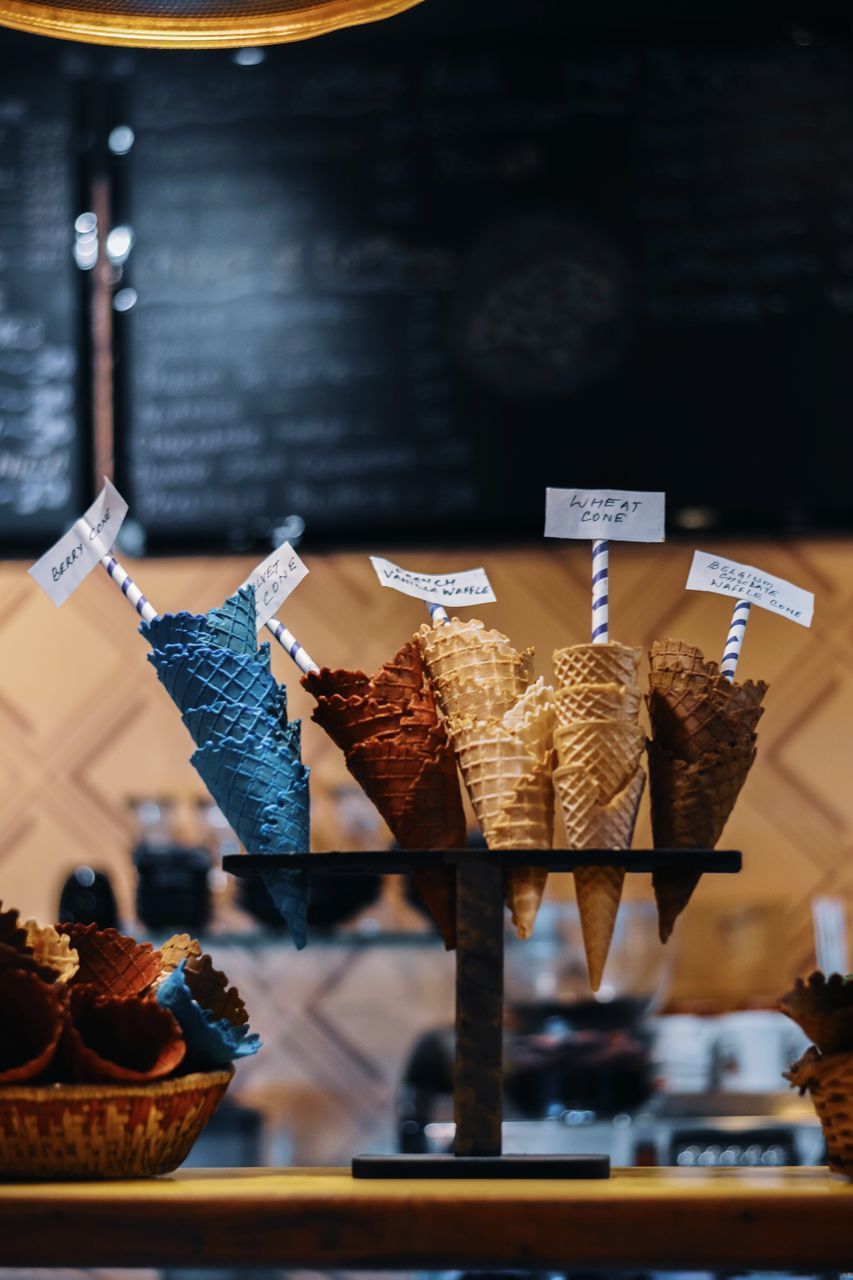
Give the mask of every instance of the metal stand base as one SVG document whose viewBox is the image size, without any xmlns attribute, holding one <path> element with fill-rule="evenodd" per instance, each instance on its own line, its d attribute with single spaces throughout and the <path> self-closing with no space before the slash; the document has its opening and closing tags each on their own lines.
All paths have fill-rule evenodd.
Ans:
<svg viewBox="0 0 853 1280">
<path fill-rule="evenodd" d="M 610 1163 L 607 1155 L 540 1155 L 462 1156 L 438 1154 L 434 1155 L 358 1156 L 352 1160 L 352 1174 L 355 1179 L 450 1179 L 454 1178 L 521 1179 L 607 1179 L 610 1175 Z"/>
</svg>

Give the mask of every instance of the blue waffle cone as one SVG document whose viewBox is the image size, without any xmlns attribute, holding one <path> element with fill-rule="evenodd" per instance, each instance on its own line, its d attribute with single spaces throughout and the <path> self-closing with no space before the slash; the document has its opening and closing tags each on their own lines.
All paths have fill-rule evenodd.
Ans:
<svg viewBox="0 0 853 1280">
<path fill-rule="evenodd" d="M 226 649 L 203 646 L 194 646 L 190 649 L 172 652 L 164 659 L 155 652 L 149 656 L 164 686 L 181 711 L 197 708 L 220 701 L 230 701 L 253 705 L 266 704 L 273 711 L 278 704 L 278 687 L 269 669 L 269 652 L 266 647 L 255 655 L 237 655 Z"/>
<path fill-rule="evenodd" d="M 207 615 L 207 628 L 213 642 L 240 654 L 254 654 L 257 650 L 257 636 L 254 588 L 249 585 L 241 588 L 220 607 L 212 610 Z"/>
<path fill-rule="evenodd" d="M 150 622 L 141 624 L 140 631 L 156 651 L 164 651 L 169 647 L 208 643 L 205 615 L 196 615 L 186 612 L 181 612 L 173 615 L 168 614 L 154 619 Z"/>
<path fill-rule="evenodd" d="M 251 853 L 302 851 L 308 850 L 308 770 L 282 748 L 281 743 L 270 737 L 262 739 L 250 735 L 243 739 L 225 739 L 219 744 L 208 743 L 193 754 L 192 762 L 243 844 Z"/>
<path fill-rule="evenodd" d="M 282 731 L 276 718 L 264 704 L 248 704 L 244 702 L 221 701 L 186 711 L 181 715 L 185 725 L 199 748 L 209 742 L 216 746 L 225 738 L 243 738 L 250 734 L 260 738 Z"/>
<path fill-rule="evenodd" d="M 255 1054 L 262 1045 L 258 1033 L 250 1033 L 247 1025 L 236 1025 L 227 1018 L 217 1019 L 196 1001 L 186 980 L 184 972 L 185 958 L 157 988 L 157 1002 L 171 1012 L 181 1027 L 187 1050 L 184 1065 L 191 1070 L 212 1070 L 228 1066 L 232 1060 Z"/>
</svg>

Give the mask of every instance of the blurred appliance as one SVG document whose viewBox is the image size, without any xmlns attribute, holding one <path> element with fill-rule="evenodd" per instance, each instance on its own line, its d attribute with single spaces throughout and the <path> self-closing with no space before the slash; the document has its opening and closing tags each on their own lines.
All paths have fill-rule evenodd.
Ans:
<svg viewBox="0 0 853 1280">
<path fill-rule="evenodd" d="M 118 928 L 118 914 L 114 891 L 108 873 L 85 866 L 79 866 L 69 875 L 62 888 L 58 907 L 57 920 L 64 923 L 95 924 L 99 929 Z"/>
<path fill-rule="evenodd" d="M 189 846 L 175 839 L 173 832 L 175 803 L 172 798 L 145 798 L 130 802 L 137 824 L 137 844 L 132 857 L 137 871 L 136 911 L 139 918 L 152 932 L 181 929 L 199 932 L 204 930 L 211 918 L 211 897 L 209 879 L 211 856 L 207 849 Z"/>
</svg>

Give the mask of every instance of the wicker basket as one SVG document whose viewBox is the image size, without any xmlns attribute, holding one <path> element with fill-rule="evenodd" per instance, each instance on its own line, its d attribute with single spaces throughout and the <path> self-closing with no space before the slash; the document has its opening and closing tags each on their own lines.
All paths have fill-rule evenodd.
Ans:
<svg viewBox="0 0 853 1280">
<path fill-rule="evenodd" d="M 822 1127 L 827 1147 L 828 1165 L 834 1171 L 853 1179 L 853 1051 L 822 1056 L 816 1049 L 811 1049 L 786 1073 L 786 1078 L 802 1092 L 808 1092 Z"/>
<path fill-rule="evenodd" d="M 221 1099 L 233 1075 L 231 1068 L 142 1085 L 101 1084 L 0 1087 L 0 1179 L 80 1179 L 140 1177 L 168 1173 L 182 1163 Z"/>
</svg>

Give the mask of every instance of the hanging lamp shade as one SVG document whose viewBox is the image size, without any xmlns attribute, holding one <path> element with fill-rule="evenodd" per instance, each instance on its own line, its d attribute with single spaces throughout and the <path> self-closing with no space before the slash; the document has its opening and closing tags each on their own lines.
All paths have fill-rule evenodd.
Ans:
<svg viewBox="0 0 853 1280">
<path fill-rule="evenodd" d="M 384 19 L 412 7 L 421 0 L 0 0 L 0 25 L 31 33 L 90 43 L 125 46 L 192 48 L 240 47 L 301 40 L 342 28 Z"/>
</svg>

